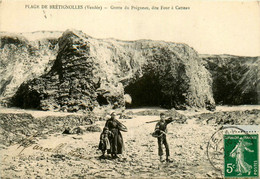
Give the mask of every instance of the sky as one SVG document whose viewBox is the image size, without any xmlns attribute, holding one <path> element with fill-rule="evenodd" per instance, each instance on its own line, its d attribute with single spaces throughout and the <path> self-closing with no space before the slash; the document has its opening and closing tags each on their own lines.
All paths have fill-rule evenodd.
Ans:
<svg viewBox="0 0 260 179">
<path fill-rule="evenodd" d="M 227 54 L 249 56 L 260 56 L 260 1 L 228 1 L 224 2 L 210 1 L 165 1 L 145 0 L 141 1 L 133 0 L 128 0 L 124 1 L 118 0 L 108 0 L 91 1 L 87 0 L 75 1 L 65 1 L 61 0 L 51 1 L 46 0 L 42 1 L 22 0 L 2 0 L 0 7 L 0 31 L 15 32 L 52 31 L 64 31 L 67 29 L 74 29 L 81 30 L 92 37 L 99 38 L 114 38 L 122 40 L 130 40 L 147 39 L 168 41 L 188 44 L 201 54 Z M 80 5 L 83 9 L 49 9 L 48 5 Z M 150 10 L 131 10 L 131 6 L 137 6 L 141 7 L 145 6 L 150 7 Z M 94 9 L 84 9 L 86 5 L 95 6 L 102 6 L 102 10 Z M 120 9 L 111 9 L 114 7 L 120 7 L 124 8 L 126 6 L 130 7 L 130 10 Z M 189 10 L 177 10 L 176 6 L 189 8 Z M 173 10 L 161 10 L 161 6 L 173 8 Z M 158 6 L 159 10 L 151 10 L 151 6 Z M 40 8 L 28 8 L 32 5 L 39 5 Z M 41 9 L 41 5 L 47 5 L 47 9 Z"/>
</svg>

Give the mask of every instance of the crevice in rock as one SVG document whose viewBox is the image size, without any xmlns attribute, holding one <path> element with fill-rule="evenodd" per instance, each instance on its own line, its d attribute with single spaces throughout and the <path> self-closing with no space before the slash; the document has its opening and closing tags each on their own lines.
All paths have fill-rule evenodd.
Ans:
<svg viewBox="0 0 260 179">
<path fill-rule="evenodd" d="M 101 95 L 98 95 L 97 98 L 97 102 L 98 102 L 100 106 L 108 105 L 109 103 L 105 97 Z"/>
</svg>

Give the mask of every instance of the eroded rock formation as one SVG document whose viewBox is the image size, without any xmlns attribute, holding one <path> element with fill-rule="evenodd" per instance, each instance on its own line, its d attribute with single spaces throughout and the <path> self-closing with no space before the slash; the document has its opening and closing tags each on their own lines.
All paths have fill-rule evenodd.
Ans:
<svg viewBox="0 0 260 179">
<path fill-rule="evenodd" d="M 96 106 L 109 105 L 114 108 L 125 106 L 124 95 L 126 92 L 132 96 L 132 106 L 149 105 L 162 105 L 169 108 L 174 107 L 178 109 L 188 107 L 186 106 L 213 109 L 215 106 L 211 86 L 212 82 L 210 74 L 203 65 L 201 60 L 195 50 L 184 44 L 180 44 L 168 42 L 146 40 L 132 41 L 120 41 L 112 39 L 95 39 L 79 31 L 66 31 L 58 40 L 58 44 L 59 48 L 56 59 L 50 71 L 37 78 L 28 81 L 22 84 L 13 98 L 13 104 L 25 108 L 38 108 L 44 110 L 57 110 L 73 112 L 83 110 L 93 110 Z"/>
<path fill-rule="evenodd" d="M 17 90 L 20 85 L 25 81 L 38 77 L 43 74 L 49 71 L 56 57 L 58 50 L 58 38 L 55 38 L 55 36 L 50 37 L 50 35 L 43 32 L 41 33 L 46 38 L 39 39 L 35 39 L 35 38 L 31 40 L 27 38 L 22 34 L 18 35 L 19 34 L 0 33 L 0 89 L 0 94 L 1 102 L 5 101 L 5 99 L 13 96 Z M 31 33 L 30 36 L 36 36 L 35 34 Z M 24 34 L 28 37 L 29 34 Z M 38 36 L 40 32 L 36 34 Z"/>
<path fill-rule="evenodd" d="M 200 55 L 202 59 L 206 62 L 206 67 L 212 75 L 213 81 L 213 86 L 212 86 L 214 98 L 217 104 L 241 105 L 242 104 L 260 104 L 260 57 L 245 57 L 226 55 Z"/>
</svg>

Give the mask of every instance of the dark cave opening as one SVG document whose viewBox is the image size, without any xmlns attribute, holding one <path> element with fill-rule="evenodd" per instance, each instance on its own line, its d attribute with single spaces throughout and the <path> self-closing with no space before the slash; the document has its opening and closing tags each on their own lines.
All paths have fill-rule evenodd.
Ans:
<svg viewBox="0 0 260 179">
<path fill-rule="evenodd" d="M 14 106 L 20 107 L 24 109 L 39 109 L 40 105 L 40 94 L 34 90 L 26 94 L 27 93 L 16 94 L 15 99 L 14 97 L 12 103 L 13 101 Z"/>
<path fill-rule="evenodd" d="M 125 87 L 125 93 L 129 94 L 130 95 L 132 99 L 132 103 L 130 104 L 126 103 L 126 108 L 132 108 L 149 106 L 150 107 L 160 107 L 158 106 L 164 107 L 166 107 L 161 104 L 166 104 L 164 98 L 164 96 L 161 90 L 162 88 L 159 82 L 159 80 L 157 76 L 153 75 L 149 74 L 151 75 L 145 75 L 141 78 Z"/>
<path fill-rule="evenodd" d="M 35 90 L 30 90 L 28 85 L 26 84 L 22 84 L 19 88 L 16 93 L 12 98 L 11 100 L 12 106 L 21 107 L 19 108 L 28 109 L 40 109 L 40 105 L 41 95 Z"/>
<path fill-rule="evenodd" d="M 98 102 L 100 106 L 108 105 L 109 103 L 105 97 L 99 94 L 97 97 L 97 102 Z"/>
</svg>

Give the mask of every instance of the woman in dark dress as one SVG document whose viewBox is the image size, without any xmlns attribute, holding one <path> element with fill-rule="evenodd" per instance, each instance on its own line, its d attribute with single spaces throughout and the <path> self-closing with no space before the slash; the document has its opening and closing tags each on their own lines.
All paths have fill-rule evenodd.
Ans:
<svg viewBox="0 0 260 179">
<path fill-rule="evenodd" d="M 105 127 L 107 127 L 112 133 L 113 134 L 111 138 L 110 139 L 110 144 L 111 146 L 110 151 L 112 158 L 118 158 L 117 154 L 122 154 L 124 149 L 124 146 L 123 139 L 122 135 L 120 131 L 122 131 L 127 132 L 127 128 L 115 118 L 115 113 L 112 113 L 111 116 L 111 118 L 106 121 Z"/>
</svg>

